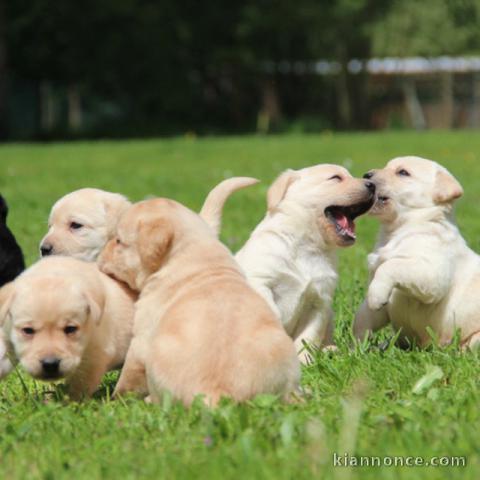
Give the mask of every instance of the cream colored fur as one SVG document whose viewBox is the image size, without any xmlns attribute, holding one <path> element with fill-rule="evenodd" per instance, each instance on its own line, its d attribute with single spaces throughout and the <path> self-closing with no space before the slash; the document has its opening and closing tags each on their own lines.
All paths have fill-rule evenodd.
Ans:
<svg viewBox="0 0 480 480">
<path fill-rule="evenodd" d="M 119 194 L 91 188 L 85 188 L 70 193 L 58 200 L 52 208 L 49 218 L 49 230 L 40 243 L 40 248 L 47 249 L 52 248 L 50 254 L 71 256 L 88 261 L 95 261 L 101 251 L 109 239 L 113 238 L 118 219 L 131 205 L 127 198 Z M 220 182 L 208 195 L 201 210 L 200 214 L 211 227 L 215 234 L 219 234 L 221 215 L 224 204 L 230 195 L 237 190 L 255 184 L 258 180 L 247 177 L 233 177 Z"/>
<path fill-rule="evenodd" d="M 357 313 L 354 325 L 354 334 L 361 339 L 369 333 L 390 323 L 400 334 L 400 339 L 423 346 L 428 345 L 432 340 L 427 328 L 432 330 L 439 343 L 444 344 L 451 342 L 456 329 L 460 330 L 462 345 L 473 346 L 478 343 L 480 335 L 480 257 L 467 246 L 455 223 L 452 203 L 464 193 L 459 183 L 446 169 L 432 161 L 417 157 L 399 157 L 390 161 L 384 169 L 371 171 L 368 175 L 377 186 L 378 199 L 372 213 L 381 223 L 380 233 L 375 250 L 368 256 L 369 269 L 371 278 L 367 298 Z"/>
<path fill-rule="evenodd" d="M 347 170 L 339 166 L 325 164 L 297 170 L 286 170 L 271 186 L 268 193 L 268 212 L 235 258 L 246 274 L 249 282 L 267 301 L 282 323 L 286 331 L 293 339 L 301 360 L 306 363 L 310 357 L 304 346 L 304 342 L 314 347 L 325 347 L 333 344 L 333 318 L 332 303 L 337 281 L 337 248 L 353 243 L 353 239 L 344 240 L 324 211 L 331 205 L 346 206 L 367 202 L 367 209 L 373 202 L 373 192 L 367 188 L 364 180 L 353 178 Z"/>
<path fill-rule="evenodd" d="M 134 337 L 115 394 L 119 394 L 129 391 L 148 392 L 152 401 L 159 401 L 166 391 L 188 406 L 196 395 L 203 395 L 208 405 L 215 405 L 223 395 L 238 401 L 245 401 L 260 393 L 271 393 L 286 397 L 298 387 L 300 371 L 293 344 L 267 304 L 247 283 L 243 275 L 227 248 L 220 243 L 207 224 L 198 215 L 172 200 L 158 199 L 135 204 L 123 215 L 118 225 L 117 238 L 109 242 L 99 259 L 100 269 L 141 292 L 136 307 Z"/>
<path fill-rule="evenodd" d="M 76 399 L 91 395 L 96 389 L 107 371 L 119 367 L 123 364 L 132 335 L 135 294 L 126 287 L 99 271 L 97 265 L 68 257 L 55 256 L 40 260 L 2 290 L 2 303 L 0 311 L 1 331 L 12 355 L 29 374 L 38 379 L 51 380 L 65 379 L 71 396 Z M 59 363 L 58 377 L 48 378 L 42 364 L 47 359 L 57 359 Z"/>
</svg>

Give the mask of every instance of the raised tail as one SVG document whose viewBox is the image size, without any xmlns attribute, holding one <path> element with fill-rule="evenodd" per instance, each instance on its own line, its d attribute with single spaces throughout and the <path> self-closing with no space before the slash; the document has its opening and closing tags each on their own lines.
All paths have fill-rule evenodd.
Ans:
<svg viewBox="0 0 480 480">
<path fill-rule="evenodd" d="M 257 179 L 249 177 L 233 177 L 223 181 L 212 189 L 206 198 L 199 214 L 209 225 L 217 237 L 220 233 L 223 208 L 226 201 L 232 193 L 238 190 L 255 184 L 259 182 Z"/>
</svg>

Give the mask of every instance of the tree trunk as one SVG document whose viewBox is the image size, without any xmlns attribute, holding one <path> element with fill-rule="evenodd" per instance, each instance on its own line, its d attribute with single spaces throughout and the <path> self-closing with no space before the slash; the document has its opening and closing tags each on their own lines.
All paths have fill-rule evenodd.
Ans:
<svg viewBox="0 0 480 480">
<path fill-rule="evenodd" d="M 475 128 L 480 128 L 480 73 L 476 72 L 472 74 L 473 88 L 472 116 L 471 126 Z"/>
<path fill-rule="evenodd" d="M 454 100 L 453 85 L 454 87 L 453 74 L 450 72 L 441 72 L 441 90 L 442 112 L 443 120 L 442 124 L 447 128 L 453 128 L 454 104 Z"/>
<path fill-rule="evenodd" d="M 44 133 L 50 133 L 53 129 L 55 125 L 55 107 L 52 89 L 50 82 L 43 80 L 40 85 L 40 121 L 41 131 Z"/>
<path fill-rule="evenodd" d="M 415 81 L 414 79 L 406 77 L 402 84 L 405 102 L 407 111 L 409 115 L 411 124 L 416 130 L 421 130 L 426 128 L 426 123 L 422 108 L 420 102 L 418 98 Z"/>
<path fill-rule="evenodd" d="M 69 130 L 75 132 L 80 130 L 82 123 L 82 119 L 81 98 L 79 90 L 78 85 L 74 84 L 70 84 L 68 88 L 68 122 Z"/>
<path fill-rule="evenodd" d="M 348 81 L 348 57 L 346 49 L 343 45 L 339 44 L 337 51 L 337 61 L 339 62 L 340 68 L 336 84 L 337 90 L 337 106 L 341 128 L 349 129 L 352 125 L 352 107 L 350 95 L 350 91 Z"/>
<path fill-rule="evenodd" d="M 280 121 L 281 117 L 281 112 L 279 99 L 274 79 L 268 79 L 264 84 L 262 88 L 262 104 L 257 121 L 257 130 L 261 133 L 268 133 L 272 125 L 274 125 Z"/>
<path fill-rule="evenodd" d="M 6 33 L 5 6 L 3 0 L 0 0 L 0 140 L 5 140 L 8 135 L 8 106 L 7 83 L 7 56 Z"/>
</svg>

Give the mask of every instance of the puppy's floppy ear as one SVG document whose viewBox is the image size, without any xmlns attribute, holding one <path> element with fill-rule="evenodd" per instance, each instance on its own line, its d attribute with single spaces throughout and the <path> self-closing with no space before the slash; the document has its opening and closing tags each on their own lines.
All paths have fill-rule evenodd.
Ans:
<svg viewBox="0 0 480 480">
<path fill-rule="evenodd" d="M 449 203 L 459 198 L 463 195 L 463 189 L 459 182 L 445 169 L 439 169 L 436 174 L 435 184 L 434 189 L 434 199 L 435 203 L 440 204 L 445 203 Z"/>
<path fill-rule="evenodd" d="M 14 282 L 9 282 L 3 286 L 0 290 L 0 327 L 4 325 L 7 316 L 14 298 L 15 296 L 15 289 Z"/>
<path fill-rule="evenodd" d="M 140 222 L 138 226 L 138 247 L 141 260 L 145 267 L 152 272 L 156 271 L 159 269 L 163 259 L 170 249 L 174 236 L 173 226 L 169 220 L 162 218 L 154 221 L 144 222 Z"/>
<path fill-rule="evenodd" d="M 298 174 L 293 170 L 289 169 L 284 172 L 273 182 L 268 191 L 267 196 L 267 206 L 269 211 L 271 211 L 282 201 L 285 196 L 288 189 L 293 182 L 298 179 Z"/>
<path fill-rule="evenodd" d="M 105 197 L 103 201 L 106 214 L 106 222 L 108 233 L 109 238 L 112 238 L 115 234 L 117 224 L 119 220 L 122 215 L 131 205 L 127 198 L 122 195 L 112 193 Z"/>
<path fill-rule="evenodd" d="M 88 309 L 88 313 L 91 319 L 98 325 L 103 315 L 105 304 L 105 293 L 102 287 L 98 289 L 98 285 L 91 285 L 88 291 L 84 294 L 87 300 Z"/>
</svg>

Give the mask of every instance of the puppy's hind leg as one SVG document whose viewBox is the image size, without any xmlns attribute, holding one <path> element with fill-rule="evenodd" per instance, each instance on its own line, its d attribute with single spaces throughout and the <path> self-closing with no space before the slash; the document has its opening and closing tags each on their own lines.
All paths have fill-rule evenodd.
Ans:
<svg viewBox="0 0 480 480">
<path fill-rule="evenodd" d="M 129 392 L 133 392 L 142 395 L 146 395 L 148 391 L 145 370 L 145 363 L 137 351 L 139 346 L 133 341 L 128 351 L 120 376 L 113 394 L 114 398 L 119 395 Z"/>
<path fill-rule="evenodd" d="M 314 349 L 325 348 L 334 349 L 333 332 L 334 329 L 332 312 L 320 312 L 313 310 L 303 324 L 304 328 L 300 331 L 296 330 L 294 334 L 294 343 L 300 360 L 302 364 L 307 364 L 311 362 L 311 355 L 305 345 L 310 346 Z"/>
<path fill-rule="evenodd" d="M 356 314 L 353 324 L 353 331 L 354 337 L 358 340 L 363 341 L 366 336 L 370 336 L 374 332 L 382 328 L 389 323 L 389 319 L 386 307 L 375 311 L 370 309 L 366 300 L 365 300 L 360 307 Z"/>
<path fill-rule="evenodd" d="M 465 340 L 462 344 L 462 349 L 464 350 L 468 349 L 476 351 L 480 351 L 480 332 L 476 332 Z"/>
</svg>

